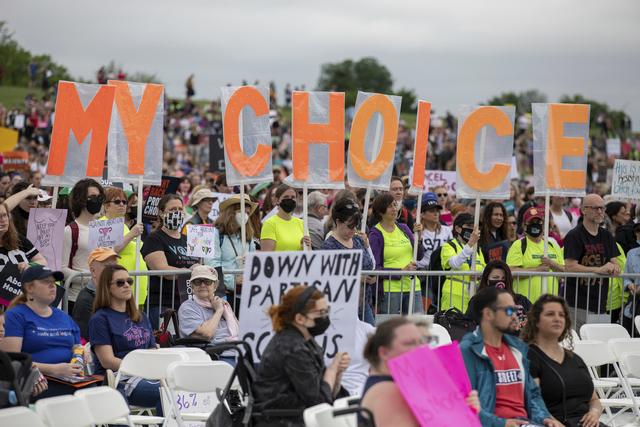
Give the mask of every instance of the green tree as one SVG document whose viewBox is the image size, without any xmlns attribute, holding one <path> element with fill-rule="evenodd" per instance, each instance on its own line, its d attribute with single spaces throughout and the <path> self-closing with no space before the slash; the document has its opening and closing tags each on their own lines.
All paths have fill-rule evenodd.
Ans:
<svg viewBox="0 0 640 427">
<path fill-rule="evenodd" d="M 514 105 L 516 108 L 516 114 L 518 115 L 527 113 L 531 113 L 531 103 L 544 103 L 548 101 L 546 95 L 534 89 L 531 89 L 526 91 L 517 93 L 513 92 L 506 92 L 492 98 L 486 103 L 489 105 Z"/>
<path fill-rule="evenodd" d="M 418 97 L 413 89 L 408 89 L 404 87 L 398 90 L 397 90 L 395 94 L 402 97 L 401 111 L 404 113 L 417 113 L 417 105 Z"/>
<path fill-rule="evenodd" d="M 346 105 L 354 105 L 356 100 L 358 90 L 369 92 L 386 93 L 392 93 L 393 80 L 390 72 L 384 65 L 380 64 L 376 58 L 370 57 L 366 57 L 355 62 L 349 59 L 338 63 L 326 63 L 321 66 L 321 71 L 317 86 L 317 90 L 328 91 L 344 91 L 346 94 Z"/>
</svg>

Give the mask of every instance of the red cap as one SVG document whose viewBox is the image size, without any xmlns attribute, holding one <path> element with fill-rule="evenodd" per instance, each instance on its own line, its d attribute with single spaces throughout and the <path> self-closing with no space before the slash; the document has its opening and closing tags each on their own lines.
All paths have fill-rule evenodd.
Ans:
<svg viewBox="0 0 640 427">
<path fill-rule="evenodd" d="M 530 222 L 532 219 L 537 218 L 543 221 L 544 221 L 544 207 L 538 206 L 534 206 L 536 207 L 531 207 L 526 210 L 523 217 L 523 221 L 525 224 Z"/>
</svg>

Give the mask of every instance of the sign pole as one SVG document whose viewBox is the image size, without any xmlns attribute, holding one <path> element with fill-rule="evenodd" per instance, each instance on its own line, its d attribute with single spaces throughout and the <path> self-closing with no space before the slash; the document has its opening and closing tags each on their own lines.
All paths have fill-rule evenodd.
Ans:
<svg viewBox="0 0 640 427">
<path fill-rule="evenodd" d="M 545 208 L 544 231 L 544 247 L 543 256 L 548 257 L 549 224 L 550 218 L 550 192 L 548 189 L 545 193 Z M 548 286 L 547 281 L 548 279 L 545 275 L 542 279 L 542 288 L 541 290 L 542 294 L 546 294 L 548 291 Z"/>
<path fill-rule="evenodd" d="M 138 205 L 136 223 L 134 226 L 137 226 L 142 223 L 142 217 L 143 209 L 141 209 L 142 205 L 143 193 L 143 177 L 141 174 L 138 179 L 137 200 L 137 207 Z M 135 265 L 135 271 L 138 272 L 140 271 L 140 266 L 141 262 L 140 258 L 141 254 L 140 253 L 142 236 L 141 235 L 136 238 Z M 138 285 L 139 283 L 139 276 L 136 276 L 135 283 L 136 283 L 135 290 L 135 297 L 136 305 L 139 305 L 139 299 L 138 301 L 140 290 Z"/>
</svg>

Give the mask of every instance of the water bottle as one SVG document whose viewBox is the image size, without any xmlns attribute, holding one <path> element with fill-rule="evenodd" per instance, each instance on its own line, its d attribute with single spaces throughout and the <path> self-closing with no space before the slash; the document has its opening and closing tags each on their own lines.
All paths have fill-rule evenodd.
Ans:
<svg viewBox="0 0 640 427">
<path fill-rule="evenodd" d="M 70 363 L 79 365 L 82 369 L 83 374 L 85 370 L 84 348 L 81 344 L 77 344 L 73 346 L 72 351 L 72 357 Z"/>
</svg>

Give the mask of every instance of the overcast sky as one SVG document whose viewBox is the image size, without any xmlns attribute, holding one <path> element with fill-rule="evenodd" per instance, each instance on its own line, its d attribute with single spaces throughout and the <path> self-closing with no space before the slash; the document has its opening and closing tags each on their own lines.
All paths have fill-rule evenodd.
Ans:
<svg viewBox="0 0 640 427">
<path fill-rule="evenodd" d="M 500 1 L 478 0 L 321 0 L 178 0 L 82 1 L 2 0 L 1 19 L 7 21 L 19 43 L 34 53 L 49 53 L 56 61 L 67 66 L 72 75 L 93 79 L 99 66 L 113 59 L 128 72 L 139 71 L 154 73 L 166 84 L 169 96 L 184 96 L 184 81 L 190 73 L 195 73 L 196 98 L 219 98 L 219 86 L 229 83 L 239 85 L 242 79 L 276 82 L 280 98 L 285 82 L 313 89 L 318 79 L 321 64 L 372 55 L 391 70 L 395 88 L 406 87 L 415 89 L 420 98 L 431 101 L 436 112 L 455 111 L 457 105 L 481 102 L 501 92 L 539 89 L 555 102 L 561 95 L 579 93 L 628 112 L 637 131 L 640 126 L 640 0 L 508 0 Z"/>
</svg>

